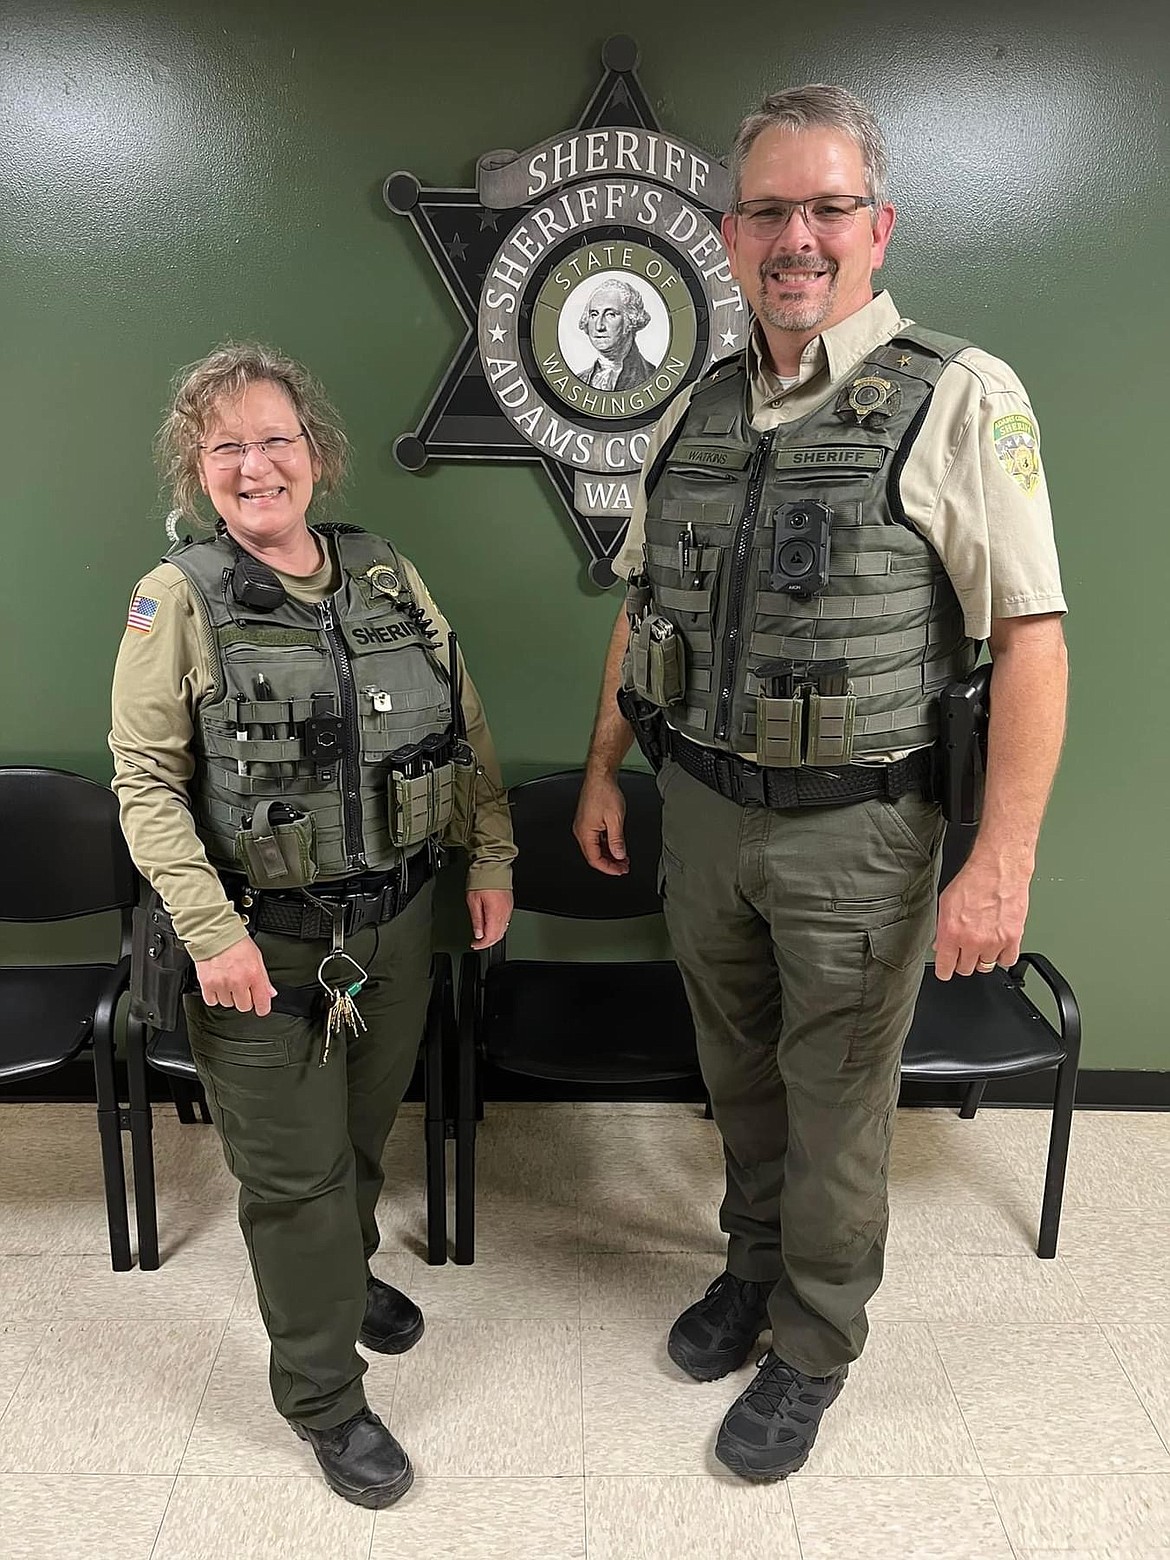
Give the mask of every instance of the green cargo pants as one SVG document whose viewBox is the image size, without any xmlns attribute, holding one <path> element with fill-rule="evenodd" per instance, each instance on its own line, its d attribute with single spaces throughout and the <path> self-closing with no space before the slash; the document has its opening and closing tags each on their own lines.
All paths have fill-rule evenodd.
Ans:
<svg viewBox="0 0 1170 1560">
<path fill-rule="evenodd" d="M 203 1003 L 197 995 L 184 999 L 192 1054 L 231 1171 L 240 1182 L 239 1217 L 254 1274 L 259 1306 L 271 1342 L 270 1381 L 276 1408 L 288 1418 L 321 1428 L 340 1423 L 364 1407 L 364 1363 L 355 1346 L 365 1310 L 368 1261 L 380 1242 L 374 1210 L 384 1181 L 380 1157 L 417 1058 L 430 990 L 432 883 L 427 883 L 397 919 L 347 938 L 346 948 L 371 976 L 356 1000 L 368 1029 L 334 1037 L 327 1063 L 321 1067 L 323 1023 L 273 1012 L 264 1017 Z M 313 983 L 329 944 L 260 932 L 256 938 L 276 989 Z"/>
<path fill-rule="evenodd" d="M 865 1306 L 881 1282 L 888 1215 L 887 1174 L 902 1051 L 933 932 L 942 825 L 938 808 L 916 796 L 777 811 L 727 801 L 670 762 L 658 776 L 663 802 L 663 868 L 667 925 L 695 1021 L 700 1062 L 725 1150 L 726 1188 L 720 1224 L 728 1236 L 728 1271 L 743 1279 L 776 1282 L 768 1306 L 776 1352 L 809 1374 L 824 1375 L 859 1355 L 868 1331 Z"/>
</svg>

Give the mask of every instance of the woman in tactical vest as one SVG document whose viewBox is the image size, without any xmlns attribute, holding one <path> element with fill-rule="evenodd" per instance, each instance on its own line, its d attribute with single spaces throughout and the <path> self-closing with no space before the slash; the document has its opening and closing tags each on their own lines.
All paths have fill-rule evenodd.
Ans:
<svg viewBox="0 0 1170 1560">
<path fill-rule="evenodd" d="M 362 1506 L 388 1506 L 409 1488 L 413 1472 L 404 1450 L 366 1405 L 356 1344 L 401 1354 L 422 1336 L 423 1316 L 408 1298 L 371 1274 L 383 1147 L 415 1063 L 429 992 L 432 881 L 441 842 L 463 844 L 468 854 L 467 900 L 477 949 L 500 939 L 511 915 L 511 832 L 490 733 L 450 631 L 413 566 L 380 537 L 354 526 L 308 523 L 314 492 L 338 487 L 348 445 L 329 402 L 301 365 L 265 347 L 227 345 L 183 372 L 157 442 L 179 519 L 197 519 L 202 496 L 216 515 L 214 534 L 176 547 L 135 586 L 115 672 L 111 740 L 122 825 L 135 861 L 167 908 L 198 982 L 184 1001 L 190 1045 L 229 1166 L 241 1184 L 239 1213 L 271 1346 L 270 1383 L 277 1408 L 312 1447 L 332 1489 Z"/>
</svg>

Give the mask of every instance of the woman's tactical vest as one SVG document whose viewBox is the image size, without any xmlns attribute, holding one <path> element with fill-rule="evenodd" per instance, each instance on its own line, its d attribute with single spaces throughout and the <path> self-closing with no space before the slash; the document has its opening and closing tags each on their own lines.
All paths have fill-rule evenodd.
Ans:
<svg viewBox="0 0 1170 1560">
<path fill-rule="evenodd" d="M 944 685 L 972 670 L 979 648 L 965 635 L 960 606 L 937 553 L 907 521 L 899 497 L 898 479 L 944 366 L 967 343 L 913 328 L 871 353 L 844 387 L 800 421 L 761 435 L 750 426 L 744 358 L 718 366 L 696 387 L 680 429 L 649 472 L 644 583 L 631 586 L 631 667 L 636 691 L 667 709 L 670 726 L 699 743 L 756 757 L 767 766 L 830 765 L 876 753 L 927 745 L 937 739 L 937 694 Z"/>
<path fill-rule="evenodd" d="M 247 874 L 256 887 L 280 887 L 393 868 L 445 825 L 451 809 L 451 764 L 454 742 L 452 685 L 428 633 L 431 627 L 405 583 L 397 555 L 386 541 L 349 525 L 320 525 L 315 531 L 336 548 L 342 584 L 330 598 L 313 606 L 286 596 L 273 574 L 259 565 L 260 591 L 241 586 L 236 564 L 256 564 L 222 533 L 167 555 L 192 585 L 215 678 L 215 690 L 196 712 L 196 765 L 190 796 L 197 830 L 214 867 Z M 268 609 L 238 599 L 244 596 L 277 598 Z"/>
</svg>

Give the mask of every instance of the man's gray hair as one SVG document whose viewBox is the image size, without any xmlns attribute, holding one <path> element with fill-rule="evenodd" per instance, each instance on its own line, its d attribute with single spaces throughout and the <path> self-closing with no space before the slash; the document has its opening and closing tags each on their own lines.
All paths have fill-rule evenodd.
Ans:
<svg viewBox="0 0 1170 1560">
<path fill-rule="evenodd" d="M 642 295 L 638 288 L 628 282 L 620 279 L 600 282 L 585 304 L 579 323 L 579 329 L 587 331 L 589 307 L 600 292 L 604 290 L 616 291 L 623 298 L 623 311 L 630 327 L 635 333 L 650 323 L 650 318 Z"/>
<path fill-rule="evenodd" d="M 875 198 L 874 214 L 888 199 L 888 157 L 883 133 L 869 108 L 844 88 L 825 84 L 810 84 L 768 95 L 758 109 L 743 120 L 735 137 L 728 164 L 732 187 L 732 205 L 741 199 L 742 170 L 751 147 L 764 131 L 776 128 L 798 131 L 813 128 L 827 128 L 837 130 L 849 136 L 861 151 L 867 187 L 865 193 Z M 783 194 L 822 193 L 777 191 L 769 193 Z"/>
</svg>

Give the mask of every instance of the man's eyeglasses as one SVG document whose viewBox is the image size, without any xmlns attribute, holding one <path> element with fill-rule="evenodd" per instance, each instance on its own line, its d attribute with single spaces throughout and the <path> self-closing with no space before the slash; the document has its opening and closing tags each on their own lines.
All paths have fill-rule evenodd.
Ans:
<svg viewBox="0 0 1170 1560">
<path fill-rule="evenodd" d="M 784 231 L 795 212 L 799 210 L 808 229 L 817 234 L 826 235 L 847 229 L 853 222 L 859 209 L 875 206 L 875 198 L 856 195 L 813 196 L 801 201 L 792 201 L 769 197 L 738 202 L 733 208 L 734 214 L 744 222 L 752 234 L 759 237 L 775 237 Z"/>
<path fill-rule="evenodd" d="M 298 441 L 307 436 L 303 430 L 295 436 L 275 435 L 261 441 L 235 442 L 225 442 L 212 446 L 198 445 L 212 468 L 225 471 L 239 468 L 249 449 L 256 448 L 271 462 L 279 464 L 292 458 Z"/>
</svg>

